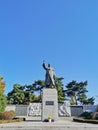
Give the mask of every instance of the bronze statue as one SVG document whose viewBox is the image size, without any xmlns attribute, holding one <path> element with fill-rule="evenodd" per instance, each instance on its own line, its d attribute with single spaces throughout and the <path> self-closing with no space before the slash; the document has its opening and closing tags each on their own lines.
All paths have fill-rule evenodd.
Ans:
<svg viewBox="0 0 98 130">
<path fill-rule="evenodd" d="M 54 70 L 49 63 L 47 67 L 44 60 L 42 65 L 43 67 L 46 71 L 45 80 L 45 84 L 47 88 L 53 88 L 53 87 L 55 84 L 55 74 Z"/>
</svg>

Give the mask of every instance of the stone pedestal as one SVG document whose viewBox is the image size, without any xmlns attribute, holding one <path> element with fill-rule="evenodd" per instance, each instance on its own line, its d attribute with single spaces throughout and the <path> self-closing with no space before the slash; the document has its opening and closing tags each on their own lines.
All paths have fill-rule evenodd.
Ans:
<svg viewBox="0 0 98 130">
<path fill-rule="evenodd" d="M 48 116 L 52 116 L 52 118 L 54 121 L 58 120 L 58 97 L 57 90 L 55 89 L 47 88 L 49 89 L 45 89 L 43 90 L 42 99 L 42 121 L 49 119 L 48 118 Z"/>
</svg>

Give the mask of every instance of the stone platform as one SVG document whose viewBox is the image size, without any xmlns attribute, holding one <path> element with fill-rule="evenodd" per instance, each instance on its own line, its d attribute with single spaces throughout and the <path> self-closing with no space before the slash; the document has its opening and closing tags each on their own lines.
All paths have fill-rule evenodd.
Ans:
<svg viewBox="0 0 98 130">
<path fill-rule="evenodd" d="M 57 121 L 51 123 L 47 122 L 41 122 L 40 118 L 36 118 L 34 121 L 34 118 L 30 117 L 28 117 L 27 116 L 26 121 L 22 122 L 12 123 L 0 124 L 0 130 L 98 130 L 98 124 L 81 123 L 73 122 L 72 119 L 73 118 L 67 117 L 68 118 L 64 117 L 66 118 L 61 118 Z"/>
</svg>

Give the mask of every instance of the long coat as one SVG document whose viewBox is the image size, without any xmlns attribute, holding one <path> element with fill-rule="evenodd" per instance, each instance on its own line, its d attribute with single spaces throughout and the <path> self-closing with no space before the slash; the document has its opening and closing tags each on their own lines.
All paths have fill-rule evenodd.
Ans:
<svg viewBox="0 0 98 130">
<path fill-rule="evenodd" d="M 55 73 L 53 68 L 49 66 L 46 66 L 45 63 L 43 63 L 43 67 L 46 71 L 45 80 L 46 87 L 51 87 L 52 88 L 55 84 Z"/>
</svg>

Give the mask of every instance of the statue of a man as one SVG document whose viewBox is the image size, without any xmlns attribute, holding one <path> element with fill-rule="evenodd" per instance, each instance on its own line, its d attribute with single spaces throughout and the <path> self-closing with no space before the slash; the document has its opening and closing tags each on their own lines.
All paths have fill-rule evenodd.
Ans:
<svg viewBox="0 0 98 130">
<path fill-rule="evenodd" d="M 44 60 L 42 65 L 43 67 L 46 71 L 45 80 L 45 84 L 47 88 L 53 88 L 53 87 L 55 84 L 55 74 L 54 70 L 50 65 L 49 63 L 47 67 Z"/>
</svg>

